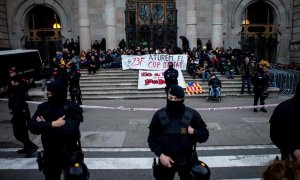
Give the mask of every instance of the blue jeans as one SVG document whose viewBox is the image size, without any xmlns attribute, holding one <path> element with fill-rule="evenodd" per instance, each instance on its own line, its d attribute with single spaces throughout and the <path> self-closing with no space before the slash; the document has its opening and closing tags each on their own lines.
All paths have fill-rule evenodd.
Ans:
<svg viewBox="0 0 300 180">
<path fill-rule="evenodd" d="M 245 85 L 247 84 L 248 93 L 249 91 L 250 93 L 251 86 L 250 85 L 251 79 L 250 75 L 246 76 L 248 75 L 244 76 L 242 76 L 242 87 L 241 92 L 244 92 Z"/>
<path fill-rule="evenodd" d="M 231 71 L 226 71 L 225 74 L 227 78 L 233 78 L 233 72 Z"/>
<path fill-rule="evenodd" d="M 209 94 L 210 96 L 211 97 L 215 96 L 218 97 L 220 96 L 220 87 L 215 88 L 215 89 L 211 87 L 210 88 Z"/>
<path fill-rule="evenodd" d="M 205 72 L 201 73 L 201 76 L 202 80 L 205 80 L 209 78 L 209 74 L 206 70 Z"/>
</svg>

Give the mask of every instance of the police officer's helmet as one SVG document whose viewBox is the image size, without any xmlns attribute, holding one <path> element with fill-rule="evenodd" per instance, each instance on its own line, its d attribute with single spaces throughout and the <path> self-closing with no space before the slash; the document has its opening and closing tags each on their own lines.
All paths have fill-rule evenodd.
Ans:
<svg viewBox="0 0 300 180">
<path fill-rule="evenodd" d="M 77 162 L 72 164 L 65 170 L 65 180 L 88 180 L 89 178 L 89 170 L 86 165 L 85 163 L 81 162 Z"/>
<path fill-rule="evenodd" d="M 192 167 L 192 171 L 191 169 L 192 175 L 193 175 L 195 180 L 209 180 L 210 178 L 211 172 L 209 167 L 203 162 L 199 160 L 198 160 L 196 164 Z"/>
</svg>

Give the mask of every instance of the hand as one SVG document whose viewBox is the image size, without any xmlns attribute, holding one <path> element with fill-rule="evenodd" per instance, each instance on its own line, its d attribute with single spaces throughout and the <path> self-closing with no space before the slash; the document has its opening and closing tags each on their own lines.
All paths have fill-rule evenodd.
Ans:
<svg viewBox="0 0 300 180">
<path fill-rule="evenodd" d="M 163 166 L 170 168 L 172 167 L 172 163 L 174 163 L 174 162 L 170 157 L 163 154 L 161 154 L 159 158 L 159 159 Z"/>
<path fill-rule="evenodd" d="M 54 121 L 53 120 L 51 124 L 52 126 L 53 127 L 63 127 L 61 126 L 65 125 L 65 119 L 64 121 L 65 116 L 65 115 L 61 117 Z"/>
<path fill-rule="evenodd" d="M 300 159 L 300 149 L 296 149 L 293 153 L 294 156 L 298 159 Z"/>
<path fill-rule="evenodd" d="M 35 119 L 39 122 L 45 122 L 45 118 L 44 120 L 43 116 L 39 116 Z"/>
<path fill-rule="evenodd" d="M 194 132 L 194 128 L 192 128 L 189 124 L 188 129 L 188 134 L 191 134 L 191 136 Z"/>
</svg>

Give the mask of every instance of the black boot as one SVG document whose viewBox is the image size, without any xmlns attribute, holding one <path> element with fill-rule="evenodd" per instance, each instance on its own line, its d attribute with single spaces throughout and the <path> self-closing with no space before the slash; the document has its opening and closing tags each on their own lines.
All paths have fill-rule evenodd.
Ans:
<svg viewBox="0 0 300 180">
<path fill-rule="evenodd" d="M 26 158 L 34 157 L 36 152 L 39 148 L 37 145 L 33 144 L 32 144 L 31 148 L 29 148 L 25 155 Z"/>
<path fill-rule="evenodd" d="M 251 89 L 252 88 L 248 87 L 248 94 L 251 95 Z"/>
<path fill-rule="evenodd" d="M 254 107 L 253 112 L 258 112 L 256 107 L 255 109 Z"/>
<path fill-rule="evenodd" d="M 264 112 L 268 112 L 267 111 L 265 108 L 261 108 L 260 111 Z"/>
<path fill-rule="evenodd" d="M 21 149 L 17 150 L 18 155 L 19 154 L 23 154 L 28 152 L 29 151 L 24 148 Z"/>
</svg>

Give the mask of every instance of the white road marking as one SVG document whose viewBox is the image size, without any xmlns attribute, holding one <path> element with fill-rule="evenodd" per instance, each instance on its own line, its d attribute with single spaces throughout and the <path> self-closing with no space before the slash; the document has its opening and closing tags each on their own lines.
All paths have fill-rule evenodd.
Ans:
<svg viewBox="0 0 300 180">
<path fill-rule="evenodd" d="M 261 178 L 249 178 L 251 179 L 247 178 L 246 180 L 262 180 Z M 244 180 L 246 179 L 218 179 L 221 180 Z"/>
<path fill-rule="evenodd" d="M 241 118 L 244 122 L 251 123 L 268 123 L 269 122 L 269 118 Z"/>
<path fill-rule="evenodd" d="M 274 158 L 280 154 L 265 154 L 261 155 L 246 155 L 224 156 L 207 156 L 199 157 L 199 159 L 207 164 L 211 168 L 239 167 L 262 166 L 268 165 L 269 161 L 273 160 Z M 85 158 L 85 162 L 89 169 L 100 169 L 104 170 L 121 169 L 125 170 L 126 169 L 152 169 L 153 158 Z M 0 158 L 0 170 L 17 169 L 37 169 L 37 165 L 36 158 Z"/>
<path fill-rule="evenodd" d="M 246 145 L 244 146 L 208 146 L 198 147 L 195 149 L 199 151 L 203 151 L 210 150 L 208 151 L 221 150 L 236 150 L 240 149 L 241 150 L 245 150 L 250 149 L 248 150 L 255 149 L 276 149 L 278 148 L 274 145 Z M 150 152 L 150 149 L 148 148 L 117 148 L 113 147 L 115 148 L 83 148 L 83 151 L 88 152 Z M 0 152 L 14 152 L 20 149 L 21 148 L 0 148 Z"/>
</svg>

